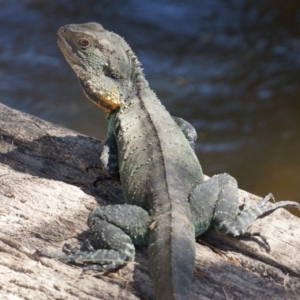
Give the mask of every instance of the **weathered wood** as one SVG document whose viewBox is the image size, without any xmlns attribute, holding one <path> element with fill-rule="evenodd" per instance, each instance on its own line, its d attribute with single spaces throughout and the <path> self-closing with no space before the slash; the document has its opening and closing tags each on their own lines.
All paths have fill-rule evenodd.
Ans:
<svg viewBox="0 0 300 300">
<path fill-rule="evenodd" d="M 86 221 L 89 211 L 97 206 L 107 203 L 107 199 L 118 198 L 120 191 L 116 184 L 105 180 L 95 189 L 92 185 L 96 173 L 86 173 L 86 167 L 97 162 L 102 142 L 44 121 L 12 109 L 0 104 L 0 225 L 0 299 L 155 299 L 147 267 L 147 254 L 146 249 L 137 250 L 136 263 L 130 263 L 119 271 L 104 275 L 97 273 L 87 273 L 82 276 L 80 267 L 45 258 L 38 258 L 34 255 L 35 249 L 45 249 L 55 252 L 60 252 L 63 244 L 70 241 L 75 245 L 79 244 L 80 240 L 69 238 L 87 230 Z M 269 253 L 259 239 L 245 239 L 241 240 L 217 235 L 212 229 L 197 243 L 196 266 L 191 299 L 300 299 L 300 219 L 281 209 L 254 223 L 252 230 L 259 231 L 266 236 L 271 248 Z M 241 201 L 248 194 L 253 202 L 260 198 L 240 190 Z M 66 237 L 63 241 L 47 239 L 47 236 Z"/>
</svg>

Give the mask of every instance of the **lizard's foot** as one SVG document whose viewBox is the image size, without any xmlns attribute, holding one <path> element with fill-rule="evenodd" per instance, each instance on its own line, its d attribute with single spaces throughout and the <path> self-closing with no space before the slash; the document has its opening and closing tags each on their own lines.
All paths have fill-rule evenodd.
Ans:
<svg viewBox="0 0 300 300">
<path fill-rule="evenodd" d="M 82 274 L 88 271 L 104 272 L 116 270 L 115 269 L 113 264 L 103 265 L 95 264 L 91 264 L 93 265 L 88 265 L 84 266 L 82 270 Z"/>
<path fill-rule="evenodd" d="M 67 261 L 71 261 L 70 257 L 73 255 L 67 254 L 62 254 L 52 253 L 45 250 L 36 250 L 35 253 L 36 255 L 49 258 L 53 258 L 58 260 Z"/>
<path fill-rule="evenodd" d="M 255 231 L 255 232 L 247 230 L 253 223 L 257 218 L 260 218 L 272 212 L 278 208 L 287 206 L 296 207 L 300 208 L 299 203 L 292 201 L 283 201 L 271 203 L 269 202 L 270 200 L 275 201 L 274 195 L 270 193 L 265 197 L 255 206 L 250 207 L 248 205 L 238 213 L 236 218 L 233 222 L 229 223 L 225 222 L 221 225 L 223 226 L 222 230 L 226 229 L 226 234 L 230 234 L 237 237 L 238 236 L 255 237 L 260 237 L 267 247 L 269 252 L 270 246 L 268 242 L 266 237 L 259 232 Z"/>
<path fill-rule="evenodd" d="M 61 254 L 49 252 L 45 250 L 36 250 L 35 254 L 36 254 L 39 256 L 41 256 L 49 258 L 53 258 L 58 260 L 67 261 L 72 261 L 72 258 L 70 257 L 76 257 L 74 256 L 79 255 L 84 252 L 68 243 L 64 243 L 62 251 L 65 253 L 63 254 Z M 93 247 L 92 249 L 88 248 L 90 246 L 86 246 L 87 242 L 85 241 L 81 248 L 87 247 L 88 251 L 94 251 Z"/>
<path fill-rule="evenodd" d="M 105 271 L 113 270 L 123 266 L 126 262 L 127 259 L 124 254 L 122 254 L 114 250 L 100 249 L 92 252 L 76 251 L 75 254 L 61 254 L 51 253 L 44 250 L 38 250 L 34 253 L 40 256 L 51 258 L 61 261 L 69 262 L 77 264 L 81 264 L 85 265 L 83 268 L 83 272 L 90 270 Z"/>
<path fill-rule="evenodd" d="M 128 258 L 125 254 L 115 250 L 109 249 L 97 249 L 96 251 L 87 238 L 81 248 L 86 248 L 87 251 L 80 250 L 66 243 L 63 247 L 64 254 L 51 253 L 45 250 L 37 250 L 35 253 L 36 255 L 54 259 L 67 262 L 78 264 L 84 264 L 83 272 L 90 270 L 100 271 L 102 272 L 116 269 L 124 265 L 128 259 Z M 131 258 L 134 256 L 134 252 L 133 255 Z"/>
<path fill-rule="evenodd" d="M 262 239 L 264 239 L 261 235 L 257 234 L 252 234 L 247 230 L 250 225 L 258 218 L 262 217 L 272 212 L 278 208 L 290 206 L 291 207 L 298 207 L 300 210 L 300 204 L 296 202 L 292 201 L 281 201 L 273 203 L 268 202 L 271 200 L 275 200 L 273 195 L 270 193 L 264 198 L 255 206 L 242 210 L 237 216 L 235 223 L 234 228 L 231 233 L 235 236 L 242 235 L 248 235 L 248 236 L 252 235 L 261 236 Z"/>
</svg>

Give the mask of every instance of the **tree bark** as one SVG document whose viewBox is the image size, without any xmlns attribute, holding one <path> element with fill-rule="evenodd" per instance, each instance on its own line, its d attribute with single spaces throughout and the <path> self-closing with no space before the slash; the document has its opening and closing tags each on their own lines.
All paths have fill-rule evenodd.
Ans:
<svg viewBox="0 0 300 300">
<path fill-rule="evenodd" d="M 66 242 L 79 247 L 88 229 L 86 222 L 89 212 L 97 206 L 118 201 L 123 196 L 118 184 L 110 180 L 101 180 L 96 189 L 92 185 L 96 175 L 101 175 L 101 171 L 86 171 L 86 167 L 97 163 L 103 143 L 94 139 L 9 108 L 0 104 L 0 251 L 0 299 L 155 299 L 147 265 L 147 251 L 144 247 L 137 250 L 136 260 L 117 271 L 105 274 L 90 271 L 82 275 L 82 267 L 69 264 L 35 255 L 36 249 L 46 249 L 50 252 L 62 253 L 62 245 Z M 255 222 L 251 229 L 259 232 L 266 237 L 270 247 L 270 252 L 260 238 L 237 239 L 219 235 L 212 229 L 199 239 L 196 245 L 196 266 L 190 299 L 300 299 L 300 220 L 282 208 Z M 240 190 L 241 203 L 247 195 L 252 203 L 257 202 L 261 198 Z"/>
</svg>

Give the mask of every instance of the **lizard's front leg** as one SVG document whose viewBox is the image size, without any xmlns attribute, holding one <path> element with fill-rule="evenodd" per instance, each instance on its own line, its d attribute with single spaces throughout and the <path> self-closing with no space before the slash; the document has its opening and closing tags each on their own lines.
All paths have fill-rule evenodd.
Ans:
<svg viewBox="0 0 300 300">
<path fill-rule="evenodd" d="M 190 144 L 191 148 L 194 149 L 197 138 L 197 133 L 195 129 L 190 123 L 183 119 L 178 117 L 173 116 L 173 119 L 179 127 L 182 132 Z"/>
<path fill-rule="evenodd" d="M 119 179 L 119 173 L 118 154 L 118 150 L 116 140 L 114 135 L 110 134 L 105 142 L 102 150 L 100 156 L 100 160 L 99 167 L 103 170 L 104 170 L 106 174 L 110 177 Z"/>
<path fill-rule="evenodd" d="M 88 240 L 84 243 L 89 246 L 87 251 L 78 251 L 71 255 L 59 255 L 42 251 L 38 251 L 39 255 L 66 261 L 85 264 L 84 271 L 92 269 L 102 271 L 114 269 L 123 266 L 126 262 L 134 259 L 135 253 L 135 249 L 134 245 L 147 245 L 148 241 L 148 228 L 150 221 L 147 211 L 137 206 L 124 204 L 122 205 L 111 205 L 100 208 L 100 207 L 91 212 L 87 222 L 93 238 L 92 240 L 93 248 Z"/>
</svg>

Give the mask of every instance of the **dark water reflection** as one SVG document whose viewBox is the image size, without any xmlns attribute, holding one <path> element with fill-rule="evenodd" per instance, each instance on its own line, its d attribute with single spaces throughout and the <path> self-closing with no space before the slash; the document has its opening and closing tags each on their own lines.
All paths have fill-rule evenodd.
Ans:
<svg viewBox="0 0 300 300">
<path fill-rule="evenodd" d="M 91 21 L 101 22 L 105 27 L 125 37 L 140 59 L 152 87 L 172 114 L 188 119 L 196 128 L 199 136 L 196 151 L 205 172 L 209 175 L 226 171 L 238 179 L 241 187 L 262 196 L 272 190 L 277 199 L 291 199 L 300 200 L 300 53 L 300 1 L 209 0 L 196 1 L 163 0 L 93 1 L 1 0 L 0 18 L 0 83 L 1 101 L 8 105 L 62 125 L 99 138 L 105 139 L 106 125 L 103 114 L 86 101 L 73 73 L 61 55 L 55 41 L 57 28 L 64 24 Z"/>
</svg>

